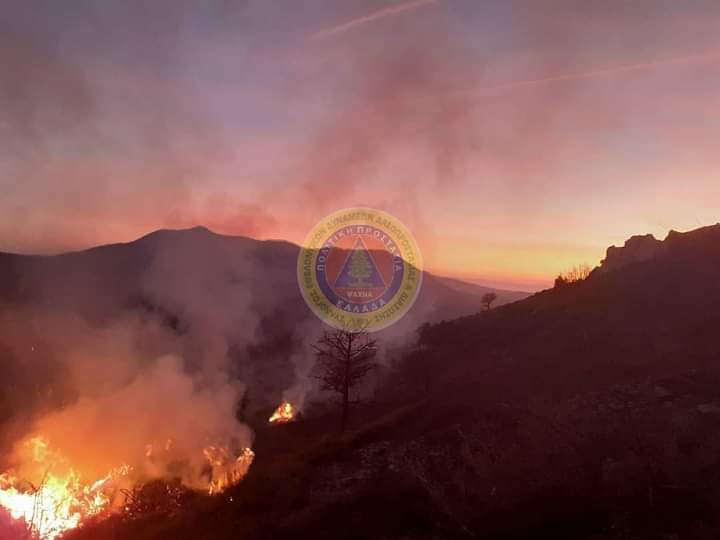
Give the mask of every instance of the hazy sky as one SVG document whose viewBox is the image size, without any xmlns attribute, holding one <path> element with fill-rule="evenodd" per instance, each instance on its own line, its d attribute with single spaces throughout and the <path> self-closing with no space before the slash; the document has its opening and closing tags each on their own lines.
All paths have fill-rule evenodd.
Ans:
<svg viewBox="0 0 720 540">
<path fill-rule="evenodd" d="M 528 290 L 548 286 L 556 274 L 578 263 L 598 264 L 608 245 L 622 243 L 629 235 L 650 232 L 662 238 L 670 228 L 684 230 L 720 221 L 720 8 L 718 0 L 415 0 L 196 0 L 110 1 L 4 0 L 0 12 L 0 251 L 46 253 L 132 239 L 158 228 L 203 224 L 219 232 L 300 241 L 317 220 L 338 208 L 363 204 L 393 212 L 415 232 L 430 271 Z"/>
</svg>

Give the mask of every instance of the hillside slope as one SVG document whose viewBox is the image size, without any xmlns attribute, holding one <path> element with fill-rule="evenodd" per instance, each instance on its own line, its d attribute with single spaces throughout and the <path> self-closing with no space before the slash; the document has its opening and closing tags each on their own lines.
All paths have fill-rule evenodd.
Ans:
<svg viewBox="0 0 720 540">
<path fill-rule="evenodd" d="M 720 225 L 682 234 L 672 233 L 651 256 L 636 257 L 625 251 L 621 264 L 605 264 L 585 281 L 557 288 L 488 312 L 423 327 L 420 346 L 401 361 L 373 402 L 355 411 L 352 430 L 338 437 L 333 416 L 309 417 L 295 423 L 258 429 L 257 460 L 246 479 L 225 497 L 189 504 L 176 515 L 149 516 L 125 523 L 115 519 L 76 536 L 96 540 L 187 538 L 437 539 L 455 538 L 603 540 L 675 538 L 709 540 L 720 535 L 720 382 L 720 342 L 716 336 L 720 314 Z"/>
<path fill-rule="evenodd" d="M 503 362 L 538 376 L 552 377 L 561 374 L 565 388 L 573 373 L 594 385 L 603 380 L 614 381 L 619 376 L 641 375 L 650 370 L 682 368 L 691 364 L 715 361 L 718 348 L 716 333 L 720 319 L 720 225 L 681 234 L 672 232 L 652 256 L 634 257 L 634 243 L 630 240 L 629 247 L 608 249 L 609 257 L 584 281 L 542 292 L 515 304 L 431 327 L 425 337 L 426 345 L 469 362 L 491 354 Z M 615 259 L 625 259 L 622 265 Z"/>
</svg>

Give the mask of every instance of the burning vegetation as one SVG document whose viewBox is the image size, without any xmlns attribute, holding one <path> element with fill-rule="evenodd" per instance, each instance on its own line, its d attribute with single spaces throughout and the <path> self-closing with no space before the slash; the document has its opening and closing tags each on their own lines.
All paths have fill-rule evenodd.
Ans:
<svg viewBox="0 0 720 540">
<path fill-rule="evenodd" d="M 104 477 L 91 481 L 84 479 L 61 453 L 51 448 L 47 440 L 41 437 L 33 437 L 23 444 L 30 460 L 22 466 L 24 477 L 19 477 L 17 471 L 9 471 L 0 475 L 0 505 L 20 527 L 33 537 L 51 540 L 59 537 L 65 532 L 80 526 L 87 520 L 101 515 L 110 509 L 119 487 L 119 481 L 131 472 L 128 466 L 122 465 L 108 472 Z"/>
<path fill-rule="evenodd" d="M 284 400 L 278 407 L 269 419 L 269 423 L 286 423 L 294 420 L 295 418 L 296 412 L 292 404 Z"/>
<path fill-rule="evenodd" d="M 17 531 L 18 538 L 34 538 L 40 540 L 54 540 L 94 519 L 101 519 L 115 512 L 123 512 L 130 518 L 139 517 L 152 482 L 144 483 L 134 467 L 122 464 L 96 479 L 88 478 L 43 436 L 26 439 L 18 448 L 23 461 L 15 468 L 0 475 L 0 517 L 10 521 L 11 530 Z M 207 481 L 203 491 L 214 495 L 237 483 L 246 475 L 254 457 L 254 453 L 249 447 L 235 451 L 223 446 L 207 446 L 202 452 L 206 464 L 204 474 Z M 148 444 L 145 449 L 145 458 L 148 462 L 172 460 L 173 440 L 169 439 L 159 447 Z M 192 491 L 177 480 L 161 483 L 166 484 L 162 499 L 170 499 L 177 506 L 179 493 Z"/>
<path fill-rule="evenodd" d="M 141 363 L 130 353 L 117 357 L 95 353 L 82 356 L 70 355 L 66 362 L 69 367 L 84 365 L 85 377 L 62 382 L 74 389 L 75 398 L 32 419 L 30 435 L 17 440 L 3 457 L 0 473 L 0 539 L 7 540 L 23 539 L 54 540 L 68 532 L 117 513 L 124 520 L 132 520 L 148 513 L 161 514 L 200 494 L 217 494 L 241 480 L 253 462 L 252 431 L 236 420 L 235 409 L 243 389 L 220 370 L 192 372 L 179 356 L 164 356 Z M 104 348 L 118 343 L 102 333 L 97 338 Z"/>
<path fill-rule="evenodd" d="M 243 448 L 239 455 L 235 456 L 225 447 L 217 447 L 211 446 L 203 450 L 203 453 L 211 467 L 210 481 L 208 491 L 210 495 L 220 493 L 228 487 L 237 483 L 246 475 L 254 459 L 255 453 L 249 448 Z"/>
</svg>

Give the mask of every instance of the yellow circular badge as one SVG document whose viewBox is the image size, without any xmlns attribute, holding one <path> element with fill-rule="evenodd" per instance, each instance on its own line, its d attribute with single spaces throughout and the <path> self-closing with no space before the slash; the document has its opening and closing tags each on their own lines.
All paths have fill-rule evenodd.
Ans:
<svg viewBox="0 0 720 540">
<path fill-rule="evenodd" d="M 410 231 L 399 221 L 388 213 L 368 208 L 350 208 L 335 212 L 321 220 L 308 234 L 300 250 L 297 267 L 298 282 L 304 299 L 312 311 L 327 324 L 339 328 L 354 330 L 376 331 L 387 327 L 401 318 L 411 308 L 419 293 L 422 282 L 422 263 L 420 251 Z"/>
</svg>

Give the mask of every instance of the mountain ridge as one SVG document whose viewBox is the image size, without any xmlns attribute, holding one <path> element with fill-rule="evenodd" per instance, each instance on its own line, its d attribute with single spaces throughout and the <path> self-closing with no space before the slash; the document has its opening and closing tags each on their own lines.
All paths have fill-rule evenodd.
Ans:
<svg viewBox="0 0 720 540">
<path fill-rule="evenodd" d="M 191 228 L 175 229 L 159 229 L 146 234 L 134 240 L 94 246 L 80 250 L 48 255 L 23 254 L 0 251 L 0 265 L 3 259 L 12 262 L 23 262 L 52 261 L 73 259 L 84 256 L 99 256 L 103 254 L 128 249 L 156 249 L 162 247 L 162 243 L 202 241 L 219 243 L 235 244 L 239 247 L 257 249 L 264 247 L 274 248 L 278 250 L 296 252 L 301 248 L 296 244 L 282 239 L 255 239 L 247 236 L 227 235 L 215 232 L 204 226 L 196 226 Z M 425 274 L 431 276 L 450 288 L 457 291 L 470 292 L 474 295 L 481 295 L 487 292 L 495 292 L 499 293 L 498 305 L 530 295 L 528 292 L 490 287 L 464 281 L 459 279 L 441 276 L 424 270 Z M 0 266 L 0 278 L 2 273 Z"/>
</svg>

